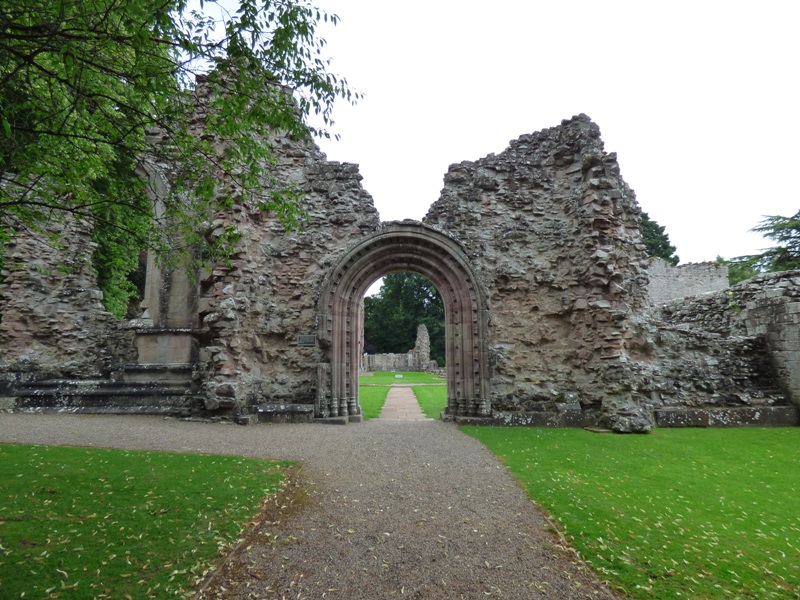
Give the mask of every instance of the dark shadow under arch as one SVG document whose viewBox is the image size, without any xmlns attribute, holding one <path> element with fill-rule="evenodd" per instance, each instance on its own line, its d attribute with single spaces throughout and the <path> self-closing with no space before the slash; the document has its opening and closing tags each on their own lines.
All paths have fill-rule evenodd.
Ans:
<svg viewBox="0 0 800 600">
<path fill-rule="evenodd" d="M 362 301 L 366 290 L 377 278 L 395 271 L 410 271 L 425 276 L 436 286 L 444 302 L 446 337 L 446 364 L 448 399 L 446 412 L 451 415 L 480 417 L 489 416 L 487 329 L 488 325 L 488 309 L 485 296 L 462 248 L 455 240 L 432 228 L 419 223 L 386 223 L 379 231 L 355 244 L 334 266 L 319 299 L 318 339 L 327 352 L 329 362 L 319 365 L 316 417 L 359 416 L 358 393 L 359 343 L 362 332 Z"/>
</svg>

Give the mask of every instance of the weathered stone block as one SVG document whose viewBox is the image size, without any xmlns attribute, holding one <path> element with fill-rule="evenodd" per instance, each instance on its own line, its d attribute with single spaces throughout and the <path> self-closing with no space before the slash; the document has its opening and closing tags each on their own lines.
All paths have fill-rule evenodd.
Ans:
<svg viewBox="0 0 800 600">
<path fill-rule="evenodd" d="M 235 422 L 240 425 L 250 425 L 258 423 L 259 419 L 259 416 L 255 414 L 251 414 L 240 414 L 235 416 Z"/>
<path fill-rule="evenodd" d="M 193 337 L 191 333 L 157 329 L 139 330 L 136 335 L 135 342 L 140 364 L 157 364 L 188 363 L 192 362 Z"/>
</svg>

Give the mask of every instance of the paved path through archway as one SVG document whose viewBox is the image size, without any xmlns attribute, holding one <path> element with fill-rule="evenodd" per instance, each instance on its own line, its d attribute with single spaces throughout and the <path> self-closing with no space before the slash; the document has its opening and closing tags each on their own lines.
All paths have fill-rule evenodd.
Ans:
<svg viewBox="0 0 800 600">
<path fill-rule="evenodd" d="M 380 414 L 379 419 L 386 420 L 421 421 L 430 420 L 423 412 L 416 398 L 411 384 L 394 384 L 390 388 Z"/>
<path fill-rule="evenodd" d="M 257 527 L 220 576 L 226 590 L 216 595 L 214 585 L 203 598 L 381 599 L 386 598 L 611 598 L 611 594 L 570 550 L 565 548 L 540 510 L 536 508 L 502 465 L 480 443 L 441 421 L 394 421 L 381 419 L 345 426 L 313 424 L 256 425 L 247 427 L 138 416 L 0 414 L 0 442 L 11 442 L 220 453 L 302 461 L 301 484 L 308 493 L 303 507 L 275 517 Z"/>
</svg>

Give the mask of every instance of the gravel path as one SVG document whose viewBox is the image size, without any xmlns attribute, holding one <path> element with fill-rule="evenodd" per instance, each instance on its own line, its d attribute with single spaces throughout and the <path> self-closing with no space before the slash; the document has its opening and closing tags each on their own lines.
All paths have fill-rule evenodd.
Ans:
<svg viewBox="0 0 800 600">
<path fill-rule="evenodd" d="M 240 549 L 231 556 L 201 598 L 381 599 L 386 598 L 614 598 L 572 551 L 564 547 L 546 520 L 500 463 L 479 442 L 459 432 L 453 425 L 431 420 L 406 421 L 377 419 L 347 426 L 310 424 L 242 426 L 182 421 L 157 417 L 37 414 L 0 414 L 0 442 L 70 445 L 230 454 L 303 461 L 296 495 L 285 498 L 286 509 L 276 510 L 254 529 Z"/>
</svg>

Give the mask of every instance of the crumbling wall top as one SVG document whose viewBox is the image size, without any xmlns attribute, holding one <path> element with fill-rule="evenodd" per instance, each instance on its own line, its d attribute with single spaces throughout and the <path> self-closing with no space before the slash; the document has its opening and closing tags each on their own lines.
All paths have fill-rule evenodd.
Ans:
<svg viewBox="0 0 800 600">
<path fill-rule="evenodd" d="M 660 304 L 685 297 L 725 290 L 729 288 L 728 277 L 728 269 L 726 265 L 714 262 L 692 263 L 676 266 L 671 265 L 663 259 L 657 257 L 650 259 L 648 268 L 649 280 L 648 290 L 651 303 Z"/>
</svg>

